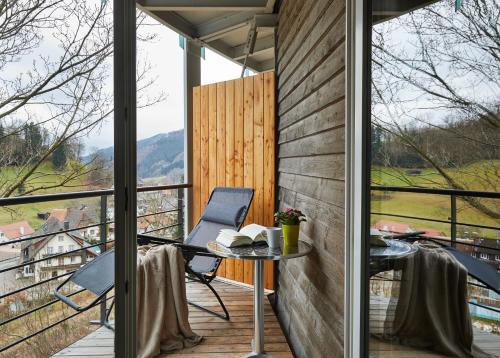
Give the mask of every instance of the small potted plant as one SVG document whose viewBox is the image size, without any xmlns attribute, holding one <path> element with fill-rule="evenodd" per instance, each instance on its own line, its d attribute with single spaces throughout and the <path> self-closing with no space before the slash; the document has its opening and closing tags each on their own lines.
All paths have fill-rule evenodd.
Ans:
<svg viewBox="0 0 500 358">
<path fill-rule="evenodd" d="M 299 210 L 289 208 L 284 211 L 279 211 L 274 214 L 275 222 L 282 225 L 284 245 L 287 246 L 297 246 L 298 244 L 299 231 L 300 223 L 306 221 L 305 215 Z"/>
</svg>

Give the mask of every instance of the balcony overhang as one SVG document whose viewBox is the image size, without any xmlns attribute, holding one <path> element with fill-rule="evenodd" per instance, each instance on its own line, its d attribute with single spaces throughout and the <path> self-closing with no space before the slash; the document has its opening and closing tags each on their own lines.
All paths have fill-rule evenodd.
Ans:
<svg viewBox="0 0 500 358">
<path fill-rule="evenodd" d="M 277 22 L 277 16 L 274 12 L 275 0 L 137 0 L 137 6 L 143 11 L 163 24 L 180 34 L 204 47 L 208 48 L 236 63 L 247 67 L 257 72 L 261 72 L 274 69 L 274 32 Z"/>
</svg>

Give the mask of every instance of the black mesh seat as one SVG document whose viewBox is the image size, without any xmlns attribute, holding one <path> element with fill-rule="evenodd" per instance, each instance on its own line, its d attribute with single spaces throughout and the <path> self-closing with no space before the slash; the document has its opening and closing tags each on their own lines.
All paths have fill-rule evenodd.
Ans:
<svg viewBox="0 0 500 358">
<path fill-rule="evenodd" d="M 494 267 L 475 258 L 453 247 L 448 246 L 443 248 L 456 258 L 461 264 L 465 266 L 468 271 L 469 275 L 482 283 L 490 289 L 494 291 L 498 294 L 500 294 L 500 274 Z"/>
<path fill-rule="evenodd" d="M 59 299 L 77 311 L 85 311 L 93 307 L 104 298 L 107 293 L 114 287 L 114 265 L 115 251 L 112 249 L 97 257 L 80 268 L 58 286 L 54 291 L 54 295 Z M 96 296 L 92 302 L 85 306 L 80 306 L 63 293 L 63 289 L 68 283 L 72 283 L 81 287 L 81 288 L 91 292 Z M 104 325 L 112 329 L 108 321 L 109 315 L 113 306 L 114 300 L 107 311 Z"/>
<path fill-rule="evenodd" d="M 393 239 L 402 239 L 413 242 L 419 240 L 424 240 L 431 241 L 442 246 L 446 251 L 457 259 L 467 270 L 469 275 L 486 286 L 487 288 L 492 290 L 498 294 L 500 294 L 500 273 L 492 266 L 475 258 L 468 254 L 461 251 L 454 247 L 445 244 L 436 238 L 421 235 L 421 231 L 409 234 L 392 236 Z"/>
<path fill-rule="evenodd" d="M 223 310 L 224 314 L 219 313 L 198 305 L 189 301 L 191 305 L 227 320 L 229 320 L 229 314 L 219 295 L 211 285 L 211 281 L 216 277 L 216 272 L 220 264 L 222 259 L 208 252 L 206 246 L 209 241 L 215 240 L 221 229 L 228 228 L 236 230 L 240 229 L 244 221 L 253 198 L 254 190 L 247 188 L 234 188 L 218 187 L 213 190 L 199 221 L 184 241 L 171 240 L 142 234 L 137 235 L 141 244 L 149 243 L 158 244 L 172 244 L 181 248 L 186 260 L 186 273 L 189 279 L 204 284 L 212 291 Z"/>
</svg>

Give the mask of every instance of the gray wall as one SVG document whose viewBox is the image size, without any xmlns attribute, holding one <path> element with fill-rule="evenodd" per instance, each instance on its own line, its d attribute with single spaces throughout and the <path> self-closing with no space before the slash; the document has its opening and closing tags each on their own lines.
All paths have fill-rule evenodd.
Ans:
<svg viewBox="0 0 500 358">
<path fill-rule="evenodd" d="M 279 208 L 292 207 L 302 210 L 307 216 L 308 221 L 301 226 L 301 239 L 312 242 L 315 249 L 309 257 L 280 262 L 277 307 L 280 319 L 298 357 L 343 357 L 344 273 L 344 192 L 345 84 L 344 67 L 345 51 L 345 3 L 341 0 L 285 0 L 280 3 L 277 36 L 277 70 L 278 104 Z"/>
</svg>

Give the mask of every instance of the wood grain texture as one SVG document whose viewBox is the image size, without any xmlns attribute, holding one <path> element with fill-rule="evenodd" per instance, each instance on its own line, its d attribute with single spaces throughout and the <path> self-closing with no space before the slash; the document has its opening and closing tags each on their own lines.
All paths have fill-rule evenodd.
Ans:
<svg viewBox="0 0 500 358">
<path fill-rule="evenodd" d="M 193 221 L 196 222 L 199 220 L 200 214 L 201 190 L 201 157 L 200 159 L 201 151 L 201 91 L 200 87 L 195 87 L 193 90 L 193 161 L 192 165 L 193 167 L 193 201 L 196 205 L 193 205 Z"/>
<path fill-rule="evenodd" d="M 196 333 L 203 336 L 203 340 L 199 345 L 159 355 L 159 358 L 168 357 L 191 358 L 240 358 L 251 351 L 251 343 L 253 336 L 253 290 L 221 282 L 213 281 L 213 285 L 225 303 L 231 317 L 231 321 L 225 321 L 189 305 L 189 320 L 192 330 Z M 54 355 L 53 357 L 84 358 L 94 357 L 101 358 L 114 358 L 114 333 L 109 329 L 102 327 Z M 275 357 L 294 358 L 277 319 L 272 309 L 269 301 L 266 296 L 264 306 L 265 350 Z M 187 283 L 186 288 L 188 299 L 215 310 L 221 310 L 211 293 L 206 287 L 196 283 Z"/>
<path fill-rule="evenodd" d="M 205 206 L 206 200 L 214 186 L 254 187 L 255 192 L 253 202 L 249 210 L 245 224 L 256 223 L 268 226 L 272 226 L 275 201 L 274 187 L 276 182 L 275 175 L 276 144 L 275 91 L 274 72 L 198 87 L 196 91 L 200 93 L 200 115 L 199 124 L 192 127 L 199 128 L 200 148 L 193 146 L 193 150 L 200 152 L 192 155 L 200 160 L 200 175 L 193 179 L 200 181 L 193 185 L 200 188 L 200 199 L 194 201 L 194 212 L 199 216 Z M 224 260 L 219 269 L 217 274 L 222 277 L 249 284 L 253 284 L 253 261 Z M 271 261 L 265 264 L 265 288 L 274 288 L 275 266 Z"/>
<path fill-rule="evenodd" d="M 225 84 L 225 135 L 225 160 L 225 176 L 226 186 L 232 187 L 235 186 L 235 165 L 234 161 L 235 155 L 235 116 L 234 89 L 235 81 L 227 81 Z M 235 259 L 225 259 L 225 270 L 224 277 L 234 280 L 234 271 Z"/>
<path fill-rule="evenodd" d="M 254 81 L 252 77 L 247 77 L 243 79 L 244 89 L 243 117 L 244 133 L 244 150 L 243 154 L 244 158 L 244 175 L 243 173 L 244 186 L 254 188 L 254 159 L 253 155 L 254 149 Z M 253 282 L 253 262 L 248 260 L 244 260 L 244 282 L 247 283 Z M 253 201 L 247 215 L 245 225 L 254 222 L 254 211 L 255 201 Z"/>
<path fill-rule="evenodd" d="M 301 0 L 283 3 L 279 10 L 279 26 L 287 28 L 287 32 L 278 31 L 276 76 L 278 96 L 277 107 L 278 119 L 277 123 L 278 139 L 277 151 L 278 161 L 278 203 L 280 210 L 291 206 L 305 212 L 308 221 L 301 225 L 300 238 L 313 244 L 314 250 L 310 255 L 304 258 L 280 262 L 277 301 L 279 315 L 297 357 L 343 357 L 344 308 L 345 146 L 345 2 L 338 0 L 321 0 L 315 1 Z"/>
<path fill-rule="evenodd" d="M 201 166 L 200 189 L 201 191 L 200 196 L 199 211 L 201 216 L 202 207 L 204 208 L 208 199 L 209 193 L 209 185 L 208 181 L 209 169 L 209 129 L 208 120 L 203 120 L 208 118 L 209 114 L 209 89 L 207 85 L 201 88 L 201 114 L 200 121 L 201 133 L 200 156 Z"/>
</svg>

